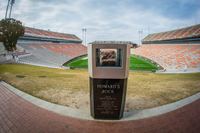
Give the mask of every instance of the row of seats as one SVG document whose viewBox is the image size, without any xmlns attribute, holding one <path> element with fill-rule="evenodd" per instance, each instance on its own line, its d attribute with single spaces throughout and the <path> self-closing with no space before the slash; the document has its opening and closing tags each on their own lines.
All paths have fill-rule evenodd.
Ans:
<svg viewBox="0 0 200 133">
<path fill-rule="evenodd" d="M 158 33 L 152 34 L 149 35 L 142 40 L 143 42 L 152 41 L 170 40 L 175 39 L 179 39 L 191 37 L 196 37 L 198 36 L 199 38 L 200 34 L 200 24 L 196 25 L 180 29 L 174 30 L 171 31 Z"/>
<path fill-rule="evenodd" d="M 54 38 L 58 39 L 73 40 L 80 40 L 78 37 L 72 34 L 67 34 L 55 32 L 49 31 L 38 29 L 27 27 L 25 27 L 25 35 L 37 36 L 44 37 Z"/>
<path fill-rule="evenodd" d="M 59 67 L 69 60 L 75 57 L 86 54 L 87 52 L 87 48 L 80 43 L 81 41 L 76 35 L 70 34 L 61 33 L 49 31 L 38 29 L 27 27 L 25 27 L 25 38 L 22 37 L 19 41 L 18 39 L 17 48 L 19 50 L 12 54 L 12 59 L 19 63 L 31 64 L 36 65 L 54 67 Z M 43 38 L 45 39 L 50 37 L 51 41 L 45 42 L 41 42 L 40 39 L 34 41 L 34 36 L 36 40 L 38 38 L 37 37 Z M 78 42 L 73 44 L 71 43 L 59 43 L 58 40 L 60 39 L 65 40 L 71 42 Z M 6 50 L 1 50 L 2 48 L 0 47 L 0 54 L 5 53 L 4 51 Z M 52 42 L 52 39 L 55 39 L 55 41 Z M 29 41 L 27 38 L 30 37 Z"/>
<path fill-rule="evenodd" d="M 49 43 L 42 43 L 38 44 L 38 43 L 33 44 L 29 44 L 29 48 L 30 47 L 34 49 L 46 49 L 54 53 L 56 53 L 60 55 L 65 55 L 70 58 L 72 58 L 82 55 L 86 54 L 87 50 L 87 49 L 84 45 L 80 44 L 65 44 L 55 43 L 51 43 L 47 42 Z"/>
<path fill-rule="evenodd" d="M 158 44 L 143 44 L 142 46 L 132 50 L 132 54 L 143 56 L 152 60 L 156 62 L 160 65 L 167 70 L 183 70 L 188 69 L 186 70 L 193 69 L 200 69 L 200 44 Z"/>
<path fill-rule="evenodd" d="M 27 64 L 37 65 L 42 66 L 52 66 L 52 67 L 57 65 L 53 63 L 48 61 L 47 59 L 46 61 L 41 59 L 34 55 L 30 55 L 28 56 L 19 57 L 17 60 L 18 63 Z"/>
<path fill-rule="evenodd" d="M 44 43 L 18 43 L 19 46 L 23 48 L 26 52 L 32 54 L 29 56 L 19 57 L 19 62 L 22 63 L 22 62 L 25 63 L 25 62 L 35 64 L 39 64 L 45 66 L 55 66 L 59 67 L 69 60 L 75 57 L 86 54 L 87 50 L 86 47 L 81 44 L 63 44 L 51 43 L 48 42 Z"/>
</svg>

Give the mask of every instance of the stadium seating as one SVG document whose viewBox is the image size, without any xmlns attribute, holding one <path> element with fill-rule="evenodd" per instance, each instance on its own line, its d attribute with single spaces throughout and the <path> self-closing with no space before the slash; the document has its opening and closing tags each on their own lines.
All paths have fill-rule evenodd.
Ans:
<svg viewBox="0 0 200 133">
<path fill-rule="evenodd" d="M 51 51 L 56 53 L 65 55 L 69 57 L 69 58 L 73 58 L 78 56 L 86 54 L 86 49 L 87 51 L 86 47 L 81 44 L 60 44 L 52 43 L 49 43 L 45 44 L 41 44 L 42 47 L 47 49 Z"/>
<path fill-rule="evenodd" d="M 143 44 L 142 46 L 133 50 L 132 53 L 138 55 L 143 56 L 152 60 L 156 62 L 163 67 L 168 71 L 185 71 L 194 70 L 200 71 L 200 44 Z"/>
<path fill-rule="evenodd" d="M 132 53 L 138 55 L 143 56 L 152 60 L 156 62 L 160 65 L 167 71 L 179 72 L 182 71 L 186 72 L 187 71 L 200 71 L 200 24 L 197 25 L 165 32 L 151 34 L 145 37 L 142 41 L 142 46 L 133 50 Z"/>
<path fill-rule="evenodd" d="M 180 29 L 178 29 L 170 31 L 158 33 L 151 34 L 147 36 L 142 40 L 143 44 L 154 43 L 159 41 L 170 40 L 180 39 L 195 38 L 199 38 L 200 36 L 200 24 L 196 25 Z"/>
<path fill-rule="evenodd" d="M 54 67 L 55 67 L 57 66 L 52 63 L 47 61 L 42 60 L 34 55 L 30 55 L 28 56 L 24 56 L 19 58 L 17 62 L 20 63 L 25 64 L 29 64 L 41 66 Z"/>
<path fill-rule="evenodd" d="M 151 34 L 143 39 L 143 45 L 133 50 L 133 54 L 139 55 L 150 59 L 154 61 L 160 65 L 168 71 L 200 71 L 200 24 L 198 25 L 192 26 L 184 28 L 171 31 L 164 32 Z M 18 42 L 17 46 L 19 51 L 16 52 L 17 62 L 20 63 L 30 64 L 43 66 L 54 67 L 60 67 L 66 62 L 70 60 L 75 57 L 87 54 L 87 48 L 80 43 L 82 42 L 79 38 L 74 35 L 70 34 L 66 34 L 48 31 L 27 27 L 25 29 L 25 36 L 21 38 Z M 177 43 L 177 40 L 182 41 L 181 43 Z M 167 40 L 171 41 L 166 43 L 166 39 Z"/>
<path fill-rule="evenodd" d="M 19 57 L 19 58 L 18 62 L 21 63 L 37 65 L 43 66 L 56 67 L 61 67 L 64 63 L 73 58 L 78 56 L 86 54 L 86 47 L 81 44 L 63 44 L 51 43 L 47 42 L 45 43 L 18 43 L 19 46 L 23 48 L 27 53 L 31 53 L 27 56 Z"/>
<path fill-rule="evenodd" d="M 38 36 L 43 37 L 54 38 L 58 39 L 73 40 L 80 40 L 78 37 L 72 34 L 68 34 L 60 33 L 49 31 L 38 29 L 27 27 L 25 27 L 25 35 Z"/>
<path fill-rule="evenodd" d="M 72 34 L 68 34 L 49 31 L 34 28 L 26 27 L 25 28 L 25 32 L 24 36 L 19 39 L 18 42 L 17 47 L 26 53 L 26 54 L 21 55 L 17 56 L 17 62 L 20 63 L 36 65 L 42 66 L 53 67 L 61 67 L 64 63 L 73 58 L 82 55 L 86 54 L 87 50 L 85 46 L 81 44 L 82 41 L 76 36 Z"/>
</svg>

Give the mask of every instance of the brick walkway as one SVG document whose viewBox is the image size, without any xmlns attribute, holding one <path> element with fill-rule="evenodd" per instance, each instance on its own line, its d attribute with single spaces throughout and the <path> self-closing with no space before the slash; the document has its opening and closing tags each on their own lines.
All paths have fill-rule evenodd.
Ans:
<svg viewBox="0 0 200 133">
<path fill-rule="evenodd" d="M 0 83 L 0 133 L 49 133 L 53 132 L 58 133 L 62 132 L 71 133 L 144 133 L 148 132 L 153 133 L 196 133 L 200 132 L 200 99 L 184 107 L 166 114 L 150 118 L 143 119 L 139 120 L 130 121 L 110 122 L 90 121 L 86 120 L 82 120 L 69 117 L 62 116 L 58 114 L 48 111 L 32 104 L 11 92 L 4 86 Z"/>
</svg>

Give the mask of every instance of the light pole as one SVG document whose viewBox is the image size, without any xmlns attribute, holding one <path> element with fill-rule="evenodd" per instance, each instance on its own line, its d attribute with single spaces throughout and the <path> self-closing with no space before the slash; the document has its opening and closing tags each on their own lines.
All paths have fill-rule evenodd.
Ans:
<svg viewBox="0 0 200 133">
<path fill-rule="evenodd" d="M 8 9 L 9 11 L 9 18 L 11 18 L 12 8 L 15 2 L 15 0 L 8 0 L 7 6 L 6 9 L 5 18 L 6 20 L 8 13 Z M 10 6 L 10 10 L 9 8 Z"/>
<path fill-rule="evenodd" d="M 10 9 L 9 18 L 11 18 L 11 14 L 13 5 L 15 2 L 15 0 L 11 0 L 10 6 L 11 5 Z"/>
<path fill-rule="evenodd" d="M 139 30 L 138 32 L 139 36 L 139 45 L 141 45 L 141 40 L 143 32 L 143 30 Z"/>
<path fill-rule="evenodd" d="M 5 16 L 5 18 L 6 20 L 7 16 L 9 6 L 10 0 L 8 0 L 6 11 Z"/>
<path fill-rule="evenodd" d="M 86 34 L 87 30 L 88 29 L 84 28 L 82 30 L 82 39 L 85 46 L 87 42 L 86 41 Z"/>
<path fill-rule="evenodd" d="M 87 30 L 85 27 L 85 45 L 87 45 L 87 40 L 86 42 L 87 36 L 86 37 L 87 33 L 86 35 Z"/>
</svg>

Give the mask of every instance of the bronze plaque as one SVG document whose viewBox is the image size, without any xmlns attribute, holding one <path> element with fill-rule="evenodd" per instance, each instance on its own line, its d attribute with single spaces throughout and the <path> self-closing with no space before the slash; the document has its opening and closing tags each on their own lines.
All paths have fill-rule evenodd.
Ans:
<svg viewBox="0 0 200 133">
<path fill-rule="evenodd" d="M 123 116 L 125 99 L 126 92 L 126 88 L 127 80 L 125 79 L 96 79 L 90 78 L 90 88 L 91 110 L 91 114 L 94 118 L 99 119 L 119 119 Z"/>
</svg>

